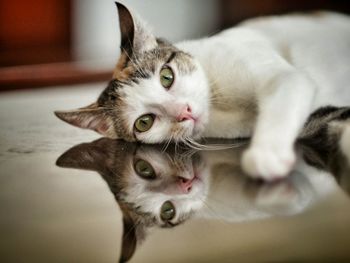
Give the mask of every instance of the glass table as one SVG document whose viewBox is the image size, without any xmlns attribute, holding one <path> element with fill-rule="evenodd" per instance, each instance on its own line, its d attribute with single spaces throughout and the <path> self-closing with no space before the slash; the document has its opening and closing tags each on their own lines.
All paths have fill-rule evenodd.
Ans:
<svg viewBox="0 0 350 263">
<path fill-rule="evenodd" d="M 53 110 L 76 108 L 87 104 L 95 99 L 103 87 L 104 83 L 61 88 L 2 93 L 0 97 L 0 172 L 0 223 L 1 239 L 0 254 L 1 262 L 114 262 L 130 260 L 132 262 L 350 262 L 350 172 L 348 160 L 336 151 L 326 158 L 332 158 L 332 165 L 326 160 L 323 152 L 301 143 L 296 146 L 298 160 L 293 170 L 285 179 L 269 182 L 249 179 L 240 168 L 240 157 L 248 142 L 243 141 L 222 141 L 220 150 L 193 150 L 181 145 L 144 145 L 103 138 L 93 132 L 81 130 L 65 124 L 54 116 Z"/>
</svg>

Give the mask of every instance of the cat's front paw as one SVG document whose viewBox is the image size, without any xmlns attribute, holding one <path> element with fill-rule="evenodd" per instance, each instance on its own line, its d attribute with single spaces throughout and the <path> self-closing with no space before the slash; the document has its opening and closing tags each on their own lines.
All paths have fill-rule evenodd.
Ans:
<svg viewBox="0 0 350 263">
<path fill-rule="evenodd" d="M 242 163 L 243 168 L 246 173 L 255 178 L 261 178 L 270 181 L 279 179 L 285 177 L 291 170 L 295 162 L 296 158 L 294 151 L 291 149 L 286 150 L 286 149 L 275 147 L 276 148 L 268 147 L 262 147 L 252 146 L 243 154 Z"/>
</svg>

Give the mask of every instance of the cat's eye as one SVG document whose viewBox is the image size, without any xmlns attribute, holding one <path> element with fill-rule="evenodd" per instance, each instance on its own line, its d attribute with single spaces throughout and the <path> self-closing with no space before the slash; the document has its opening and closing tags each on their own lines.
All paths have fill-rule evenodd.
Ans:
<svg viewBox="0 0 350 263">
<path fill-rule="evenodd" d="M 174 74 L 171 68 L 169 67 L 163 67 L 160 72 L 160 81 L 163 87 L 167 89 L 169 89 L 173 83 L 174 81 Z"/>
<path fill-rule="evenodd" d="M 136 120 L 134 125 L 135 129 L 139 132 L 145 132 L 149 130 L 152 126 L 154 121 L 154 115 L 150 114 L 147 114 L 143 115 Z"/>
<path fill-rule="evenodd" d="M 141 177 L 145 179 L 154 179 L 156 178 L 156 174 L 151 164 L 144 160 L 140 159 L 139 159 L 134 162 L 134 169 L 137 174 Z"/>
<path fill-rule="evenodd" d="M 165 201 L 161 207 L 160 216 L 163 221 L 169 221 L 174 218 L 175 214 L 175 208 L 172 202 L 168 201 Z"/>
</svg>

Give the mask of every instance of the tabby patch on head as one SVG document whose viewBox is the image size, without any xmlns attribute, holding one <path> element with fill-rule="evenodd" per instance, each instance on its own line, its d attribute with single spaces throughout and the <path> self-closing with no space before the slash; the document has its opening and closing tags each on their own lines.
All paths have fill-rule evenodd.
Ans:
<svg viewBox="0 0 350 263">
<path fill-rule="evenodd" d="M 190 138 L 199 138 L 208 120 L 209 102 L 209 89 L 207 80 L 203 70 L 198 62 L 190 55 L 178 49 L 166 41 L 155 37 L 144 23 L 121 4 L 117 3 L 121 36 L 121 54 L 113 74 L 113 78 L 100 96 L 97 102 L 87 107 L 72 111 L 62 112 L 54 112 L 59 118 L 73 125 L 83 128 L 95 130 L 105 136 L 113 138 L 121 138 L 128 141 L 141 141 L 147 143 L 156 143 L 169 140 L 181 141 Z"/>
</svg>

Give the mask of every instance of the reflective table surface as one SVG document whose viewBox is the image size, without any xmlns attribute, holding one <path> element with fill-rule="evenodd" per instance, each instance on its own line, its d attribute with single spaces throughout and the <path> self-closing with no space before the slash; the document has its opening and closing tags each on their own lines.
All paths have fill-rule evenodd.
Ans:
<svg viewBox="0 0 350 263">
<path fill-rule="evenodd" d="M 227 146 L 219 150 L 193 150 L 180 145 L 141 145 L 103 138 L 92 132 L 71 127 L 57 119 L 53 114 L 53 110 L 76 108 L 94 100 L 105 84 L 100 83 L 45 90 L 25 91 L 0 94 L 0 216 L 0 262 L 114 262 L 129 260 L 133 262 L 350 262 L 350 170 L 347 158 L 337 152 L 331 152 L 333 166 L 325 165 L 323 153 L 302 144 L 297 145 L 298 160 L 292 172 L 284 179 L 268 183 L 251 179 L 242 172 L 240 165 L 240 157 L 246 146 L 246 141 L 219 142 Z"/>
</svg>

